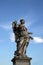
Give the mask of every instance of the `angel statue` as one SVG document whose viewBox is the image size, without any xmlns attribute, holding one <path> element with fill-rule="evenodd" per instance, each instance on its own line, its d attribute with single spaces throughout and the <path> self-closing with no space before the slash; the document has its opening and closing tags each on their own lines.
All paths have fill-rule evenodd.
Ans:
<svg viewBox="0 0 43 65">
<path fill-rule="evenodd" d="M 15 55 L 18 56 L 26 56 L 26 50 L 30 40 L 30 39 L 34 40 L 32 39 L 34 38 L 29 35 L 33 33 L 32 32 L 28 32 L 28 31 L 24 24 L 25 24 L 25 20 L 24 19 L 20 19 L 20 24 L 17 24 L 17 21 L 14 21 L 12 24 L 12 28 L 15 35 L 15 41 L 17 44 L 17 50 L 15 51 Z"/>
</svg>

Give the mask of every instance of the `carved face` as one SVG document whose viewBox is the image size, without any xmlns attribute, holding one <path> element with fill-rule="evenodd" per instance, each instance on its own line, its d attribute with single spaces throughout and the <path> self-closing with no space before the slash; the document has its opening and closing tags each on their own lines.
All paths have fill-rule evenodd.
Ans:
<svg viewBox="0 0 43 65">
<path fill-rule="evenodd" d="M 20 20 L 21 24 L 24 24 L 26 22 L 24 21 L 26 20 L 22 19 Z"/>
</svg>

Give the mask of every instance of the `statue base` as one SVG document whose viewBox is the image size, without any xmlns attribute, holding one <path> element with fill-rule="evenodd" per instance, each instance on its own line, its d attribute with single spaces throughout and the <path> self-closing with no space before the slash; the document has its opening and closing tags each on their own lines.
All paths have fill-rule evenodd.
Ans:
<svg viewBox="0 0 43 65">
<path fill-rule="evenodd" d="M 19 57 L 15 56 L 11 61 L 13 62 L 13 65 L 31 65 L 31 59 L 33 58 L 25 57 L 21 57 L 17 56 Z"/>
</svg>

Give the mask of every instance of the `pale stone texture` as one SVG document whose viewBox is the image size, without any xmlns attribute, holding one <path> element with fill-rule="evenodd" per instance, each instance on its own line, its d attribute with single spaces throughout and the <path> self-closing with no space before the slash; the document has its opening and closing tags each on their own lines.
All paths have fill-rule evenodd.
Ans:
<svg viewBox="0 0 43 65">
<path fill-rule="evenodd" d="M 15 57 L 11 60 L 13 63 L 13 65 L 31 65 L 31 59 L 33 58 L 23 57 Z"/>
</svg>

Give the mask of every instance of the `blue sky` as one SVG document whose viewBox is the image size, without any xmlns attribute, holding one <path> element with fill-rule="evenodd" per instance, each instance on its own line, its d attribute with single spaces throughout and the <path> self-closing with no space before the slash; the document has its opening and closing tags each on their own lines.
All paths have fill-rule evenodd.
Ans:
<svg viewBox="0 0 43 65">
<path fill-rule="evenodd" d="M 13 36 L 14 38 L 13 33 L 11 26 L 11 25 L 14 20 L 17 20 L 18 24 L 20 22 L 18 21 L 22 18 L 26 19 L 25 20 L 25 25 L 28 29 L 28 31 L 32 31 L 33 33 L 33 35 L 32 35 L 34 38 L 33 42 L 32 40 L 31 40 L 29 45 L 27 49 L 27 54 L 29 57 L 33 57 L 32 58 L 31 64 L 34 65 L 43 65 L 43 0 L 0 0 L 0 65 L 13 65 L 11 61 L 11 59 L 12 59 L 14 55 L 14 51 L 16 50 L 16 42 L 15 44 L 14 40 Z"/>
</svg>

